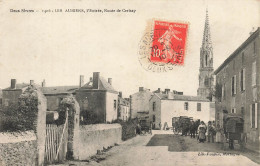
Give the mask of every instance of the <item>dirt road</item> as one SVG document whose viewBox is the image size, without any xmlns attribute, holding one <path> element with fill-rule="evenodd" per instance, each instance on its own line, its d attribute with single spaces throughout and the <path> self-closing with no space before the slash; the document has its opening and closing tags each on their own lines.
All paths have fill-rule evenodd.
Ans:
<svg viewBox="0 0 260 166">
<path fill-rule="evenodd" d="M 108 151 L 101 155 L 98 155 L 93 158 L 93 160 L 82 162 L 70 162 L 66 164 L 71 165 L 76 165 L 105 166 L 163 166 L 188 166 L 192 165 L 203 166 L 219 166 L 217 165 L 228 166 L 239 165 L 243 166 L 248 165 L 252 166 L 259 165 L 248 158 L 244 156 L 239 154 L 239 151 L 223 151 L 218 144 L 214 143 L 199 143 L 194 139 L 187 137 L 176 135 L 163 131 L 154 131 L 153 135 L 139 136 L 124 142 L 118 146 L 113 147 Z M 253 156 L 250 153 L 249 156 Z"/>
</svg>

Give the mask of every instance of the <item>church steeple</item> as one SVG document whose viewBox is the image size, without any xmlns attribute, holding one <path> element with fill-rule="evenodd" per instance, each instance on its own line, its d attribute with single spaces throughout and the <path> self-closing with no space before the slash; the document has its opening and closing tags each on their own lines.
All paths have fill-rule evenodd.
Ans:
<svg viewBox="0 0 260 166">
<path fill-rule="evenodd" d="M 211 39 L 210 28 L 209 21 L 208 10 L 206 10 L 206 17 L 205 21 L 203 37 L 202 41 L 202 45 L 200 49 L 200 64 L 199 83 L 199 87 L 197 91 L 197 95 L 200 96 L 207 98 L 210 98 L 211 96 L 212 91 L 213 87 L 213 78 L 212 74 L 214 69 L 213 68 L 213 49 Z"/>
<path fill-rule="evenodd" d="M 201 59 L 202 61 L 200 65 L 200 68 L 211 67 L 213 67 L 213 49 L 211 39 L 210 28 L 209 21 L 208 10 L 206 10 L 206 17 L 205 21 L 203 37 L 201 49 Z"/>
</svg>

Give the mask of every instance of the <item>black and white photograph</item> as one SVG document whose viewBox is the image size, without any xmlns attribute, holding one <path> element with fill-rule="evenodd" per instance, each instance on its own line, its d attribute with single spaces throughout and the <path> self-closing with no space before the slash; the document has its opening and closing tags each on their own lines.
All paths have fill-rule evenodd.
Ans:
<svg viewBox="0 0 260 166">
<path fill-rule="evenodd" d="M 149 0 L 145 1 L 133 0 L 0 0 L 0 166 L 220 166 L 260 166 L 260 15 L 260 0 Z"/>
</svg>

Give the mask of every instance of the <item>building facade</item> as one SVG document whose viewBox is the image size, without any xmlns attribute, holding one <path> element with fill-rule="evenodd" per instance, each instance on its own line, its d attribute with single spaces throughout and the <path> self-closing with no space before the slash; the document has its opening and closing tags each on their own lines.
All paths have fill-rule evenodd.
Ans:
<svg viewBox="0 0 260 166">
<path fill-rule="evenodd" d="M 107 123 L 109 123 L 117 119 L 118 101 L 118 93 L 112 86 L 112 80 L 110 77 L 107 82 L 103 77 L 101 77 L 99 72 L 94 72 L 93 75 L 93 80 L 91 77 L 88 83 L 78 89 L 75 93 L 76 99 L 78 102 L 80 106 L 81 114 L 81 120 L 83 124 Z"/>
<path fill-rule="evenodd" d="M 8 107 L 9 106 L 13 103 L 18 103 L 18 100 L 21 94 L 27 89 L 29 85 L 32 84 L 34 84 L 33 80 L 30 80 L 30 84 L 29 84 L 24 83 L 20 83 L 18 84 L 16 79 L 11 79 L 11 83 L 10 87 L 6 88 L 2 90 L 2 106 Z"/>
<path fill-rule="evenodd" d="M 129 100 L 123 98 L 122 96 L 122 92 L 119 92 L 118 101 L 118 119 L 125 121 L 128 121 L 130 117 L 131 113 L 130 115 L 130 104 Z"/>
<path fill-rule="evenodd" d="M 214 73 L 213 64 L 213 49 L 211 39 L 209 22 L 208 13 L 208 11 L 206 11 L 206 17 L 204 31 L 202 43 L 202 45 L 200 49 L 200 60 L 199 79 L 199 87 L 197 91 L 197 95 L 206 98 L 210 98 L 208 99 L 212 100 L 212 96 L 214 84 L 213 71 Z"/>
<path fill-rule="evenodd" d="M 206 122 L 215 120 L 215 107 L 214 109 L 215 104 L 207 99 L 201 97 L 195 96 L 188 96 L 176 94 L 169 92 L 168 94 L 156 93 L 151 97 L 149 104 L 150 111 L 149 112 L 150 121 L 153 122 L 155 130 L 156 129 L 165 129 L 167 125 L 167 127 L 172 127 L 172 118 L 175 117 L 186 116 L 191 118 L 195 120 L 196 119 L 201 119 L 199 120 Z"/>
<path fill-rule="evenodd" d="M 259 106 L 260 94 L 259 90 L 260 86 L 260 55 L 259 50 L 260 46 L 259 33 L 259 27 L 255 32 L 251 34 L 249 38 L 227 58 L 221 66 L 215 71 L 216 79 L 216 124 L 219 128 L 223 128 L 223 117 L 225 113 L 229 114 L 231 113 L 239 115 L 244 119 L 244 133 L 246 133 L 247 139 L 247 146 L 252 148 L 257 147 L 259 148 L 259 124 Z"/>
<path fill-rule="evenodd" d="M 153 93 L 148 89 L 146 89 L 143 87 L 139 87 L 139 92 L 136 93 L 130 96 L 130 106 L 131 118 L 139 118 L 148 119 L 149 117 L 149 101 Z"/>
</svg>

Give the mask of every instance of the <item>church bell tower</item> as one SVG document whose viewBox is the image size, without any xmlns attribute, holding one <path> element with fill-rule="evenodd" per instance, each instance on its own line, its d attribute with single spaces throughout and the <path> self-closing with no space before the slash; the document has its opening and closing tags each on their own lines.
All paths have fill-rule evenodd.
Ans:
<svg viewBox="0 0 260 166">
<path fill-rule="evenodd" d="M 214 80 L 213 79 L 213 75 L 212 75 L 214 70 L 213 67 L 213 50 L 210 33 L 209 19 L 208 14 L 208 10 L 206 10 L 206 17 L 205 21 L 204 32 L 203 36 L 202 45 L 200 49 L 200 60 L 199 79 L 199 87 L 197 91 L 197 95 L 202 97 L 212 99 L 213 85 Z"/>
</svg>

